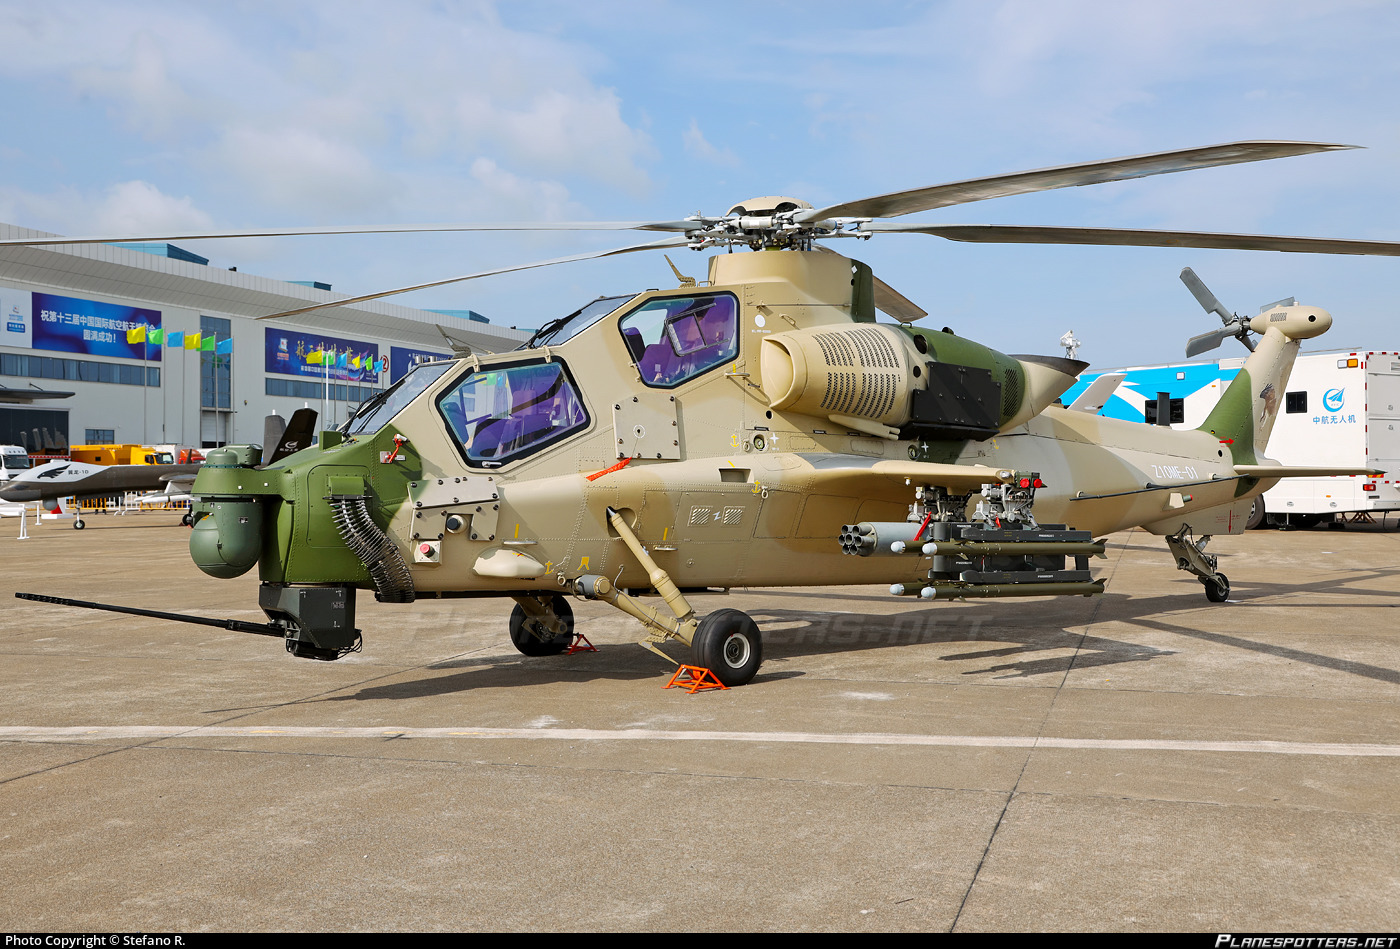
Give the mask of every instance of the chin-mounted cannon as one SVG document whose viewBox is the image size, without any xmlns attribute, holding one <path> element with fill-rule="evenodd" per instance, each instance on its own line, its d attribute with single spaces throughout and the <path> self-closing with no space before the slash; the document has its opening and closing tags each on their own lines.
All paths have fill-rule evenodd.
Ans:
<svg viewBox="0 0 1400 949">
<path fill-rule="evenodd" d="M 383 572 L 370 553 L 383 559 L 388 540 L 363 510 L 368 502 L 364 478 L 347 465 L 261 469 L 259 446 L 233 446 L 211 451 L 195 483 L 190 550 L 195 564 L 206 573 L 219 578 L 234 578 L 262 563 L 259 605 L 271 622 L 245 631 L 284 636 L 288 652 L 303 658 L 334 660 L 361 648 L 360 631 L 355 628 L 355 591 L 361 571 L 334 562 L 324 564 L 310 582 L 288 582 L 287 575 L 293 559 L 287 548 L 302 540 L 298 533 L 322 543 L 338 535 L 346 550 L 354 554 L 362 567 L 379 583 Z M 320 489 L 316 500 L 306 497 L 313 485 Z M 411 581 L 406 598 L 412 599 Z"/>
</svg>

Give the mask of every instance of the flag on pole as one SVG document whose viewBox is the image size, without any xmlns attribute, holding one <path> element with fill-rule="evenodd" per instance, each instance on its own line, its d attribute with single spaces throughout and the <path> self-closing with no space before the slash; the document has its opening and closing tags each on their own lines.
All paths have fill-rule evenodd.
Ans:
<svg viewBox="0 0 1400 949">
<path fill-rule="evenodd" d="M 184 348 L 187 350 L 197 350 L 201 348 L 201 334 L 197 333 L 186 333 L 184 336 Z"/>
<path fill-rule="evenodd" d="M 305 353 L 305 363 L 309 365 L 321 365 L 323 360 L 323 351 L 318 349 Z"/>
<path fill-rule="evenodd" d="M 218 340 L 215 351 L 220 354 L 232 354 L 233 342 L 231 338 L 219 341 Z"/>
<path fill-rule="evenodd" d="M 145 324 L 127 330 L 126 336 L 128 344 L 143 343 L 146 341 L 146 332 L 147 328 Z"/>
<path fill-rule="evenodd" d="M 340 352 L 336 365 L 340 368 L 348 368 L 349 362 L 349 350 Z"/>
<path fill-rule="evenodd" d="M 163 342 L 164 330 L 160 327 L 153 327 L 149 329 L 147 338 L 149 343 L 158 346 Z"/>
<path fill-rule="evenodd" d="M 168 348 L 183 348 L 184 344 L 184 332 L 170 332 L 166 337 L 166 341 Z"/>
<path fill-rule="evenodd" d="M 216 337 L 212 334 L 203 338 L 198 348 L 202 351 L 207 352 L 215 352 L 216 346 Z"/>
</svg>

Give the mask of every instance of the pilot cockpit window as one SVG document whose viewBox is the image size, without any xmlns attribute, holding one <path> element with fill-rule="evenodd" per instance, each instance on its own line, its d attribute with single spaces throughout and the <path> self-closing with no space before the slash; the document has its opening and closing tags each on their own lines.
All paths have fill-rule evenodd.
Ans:
<svg viewBox="0 0 1400 949">
<path fill-rule="evenodd" d="M 562 363 L 558 360 L 484 369 L 473 373 L 439 397 L 437 406 L 470 466 L 494 467 L 533 453 L 588 425 L 589 417 Z"/>
<path fill-rule="evenodd" d="M 627 348 L 644 384 L 659 388 L 673 388 L 706 371 L 735 359 L 738 353 L 738 299 L 729 293 L 653 298 L 622 319 L 619 324 Z"/>
</svg>

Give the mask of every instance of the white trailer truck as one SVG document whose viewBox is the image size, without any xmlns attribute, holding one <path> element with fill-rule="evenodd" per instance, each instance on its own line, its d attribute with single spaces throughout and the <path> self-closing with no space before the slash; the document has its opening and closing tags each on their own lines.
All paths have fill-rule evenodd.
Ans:
<svg viewBox="0 0 1400 949">
<path fill-rule="evenodd" d="M 1283 479 L 1256 502 L 1249 527 L 1270 523 L 1308 528 L 1320 523 L 1339 523 L 1344 514 L 1400 511 L 1400 351 L 1346 351 L 1303 354 L 1297 357 L 1265 455 L 1285 465 L 1369 466 L 1385 470 L 1380 477 L 1351 476 Z M 1166 393 L 1167 423 L 1176 428 L 1198 428 L 1243 363 L 1242 357 L 1216 361 L 1135 367 L 1109 371 L 1125 377 L 1107 400 L 1101 391 L 1090 401 L 1103 404 L 1098 414 L 1156 424 L 1159 393 Z M 1085 373 L 1062 399 L 1069 406 L 1104 372 Z"/>
<path fill-rule="evenodd" d="M 31 461 L 24 447 L 13 445 L 0 445 L 0 482 L 7 481 L 19 472 L 27 470 L 31 467 Z"/>
</svg>

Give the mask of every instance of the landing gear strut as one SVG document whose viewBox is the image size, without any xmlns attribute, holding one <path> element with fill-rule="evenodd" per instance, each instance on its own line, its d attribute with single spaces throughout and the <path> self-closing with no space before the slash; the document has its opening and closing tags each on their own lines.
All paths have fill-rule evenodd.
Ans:
<svg viewBox="0 0 1400 949">
<path fill-rule="evenodd" d="M 762 661 L 761 633 L 755 622 L 740 610 L 720 609 L 698 621 L 695 612 L 668 574 L 655 563 L 619 512 L 608 507 L 609 522 L 647 574 L 652 587 L 662 598 L 670 615 L 639 602 L 635 597 L 617 588 L 605 577 L 590 574 L 579 577 L 572 583 L 576 593 L 589 599 L 600 599 L 640 621 L 649 632 L 640 644 L 670 662 L 676 661 L 656 647 L 667 640 L 677 640 L 691 647 L 695 664 L 709 669 L 726 686 L 744 685 L 753 679 Z"/>
<path fill-rule="evenodd" d="M 1204 535 L 1197 540 L 1193 536 L 1189 527 L 1184 525 L 1177 533 L 1166 537 L 1166 541 L 1179 569 L 1187 571 L 1196 576 L 1204 586 L 1207 599 L 1214 603 L 1224 602 L 1229 598 L 1230 586 L 1227 576 L 1216 570 L 1217 556 L 1203 552 L 1210 539 L 1210 535 Z"/>
</svg>

